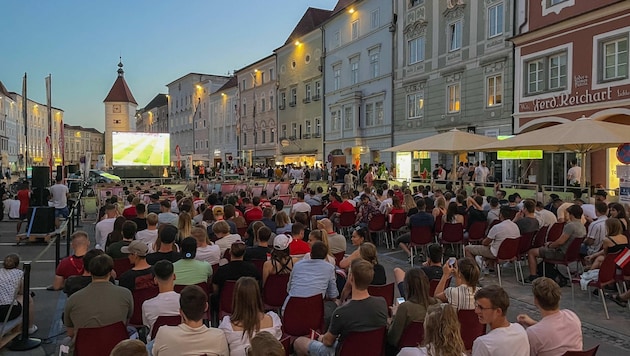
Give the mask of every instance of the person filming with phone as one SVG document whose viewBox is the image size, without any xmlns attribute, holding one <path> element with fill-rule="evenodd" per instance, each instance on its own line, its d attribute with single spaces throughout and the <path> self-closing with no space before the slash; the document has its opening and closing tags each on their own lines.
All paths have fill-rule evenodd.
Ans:
<svg viewBox="0 0 630 356">
<path fill-rule="evenodd" d="M 463 258 L 457 261 L 452 256 L 443 266 L 443 274 L 434 293 L 435 297 L 443 302 L 447 302 L 458 310 L 473 310 L 475 307 L 475 301 L 474 296 L 479 287 L 478 285 L 480 274 L 479 268 L 476 262 L 470 258 Z M 456 287 L 447 287 L 447 282 L 450 282 L 451 277 L 455 278 L 456 283 Z"/>
</svg>

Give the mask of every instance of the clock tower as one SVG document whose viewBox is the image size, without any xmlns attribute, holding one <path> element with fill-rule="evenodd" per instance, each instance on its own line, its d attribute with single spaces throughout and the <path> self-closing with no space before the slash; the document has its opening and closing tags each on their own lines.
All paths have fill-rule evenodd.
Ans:
<svg viewBox="0 0 630 356">
<path fill-rule="evenodd" d="M 135 132 L 135 116 L 137 107 L 137 103 L 130 90 L 124 78 L 124 73 L 122 59 L 118 65 L 119 69 L 117 71 L 118 75 L 113 85 L 104 101 L 105 107 L 105 143 L 106 167 L 112 167 L 112 132 Z"/>
</svg>

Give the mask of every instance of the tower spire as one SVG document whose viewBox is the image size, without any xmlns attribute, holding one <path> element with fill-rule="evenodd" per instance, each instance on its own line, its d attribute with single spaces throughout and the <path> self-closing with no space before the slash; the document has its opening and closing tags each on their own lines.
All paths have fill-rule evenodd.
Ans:
<svg viewBox="0 0 630 356">
<path fill-rule="evenodd" d="M 119 69 L 117 70 L 119 78 L 124 76 L 124 70 L 121 68 L 123 68 L 122 57 L 118 57 L 120 58 L 120 60 L 118 64 Z"/>
</svg>

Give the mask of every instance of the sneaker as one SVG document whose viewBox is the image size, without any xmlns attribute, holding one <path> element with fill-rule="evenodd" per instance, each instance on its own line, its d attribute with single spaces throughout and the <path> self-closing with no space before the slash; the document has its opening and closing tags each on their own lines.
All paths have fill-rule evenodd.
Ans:
<svg viewBox="0 0 630 356">
<path fill-rule="evenodd" d="M 32 326 L 28 328 L 28 334 L 31 335 L 37 332 L 38 330 L 38 329 L 37 325 L 33 324 Z"/>
<path fill-rule="evenodd" d="M 540 276 L 537 275 L 531 275 L 527 277 L 524 282 L 527 283 L 531 283 Z"/>
<path fill-rule="evenodd" d="M 512 262 L 508 261 L 502 264 L 503 269 L 504 268 L 508 268 L 512 266 Z"/>
</svg>

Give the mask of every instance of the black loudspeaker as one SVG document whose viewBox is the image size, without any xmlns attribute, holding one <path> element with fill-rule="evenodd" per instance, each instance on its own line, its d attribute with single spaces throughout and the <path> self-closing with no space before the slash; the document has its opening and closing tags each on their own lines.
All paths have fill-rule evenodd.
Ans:
<svg viewBox="0 0 630 356">
<path fill-rule="evenodd" d="M 67 166 L 68 170 L 68 174 L 72 174 L 77 172 L 79 169 L 78 165 L 74 164 L 73 165 L 69 165 Z"/>
<path fill-rule="evenodd" d="M 31 195 L 30 206 L 48 206 L 48 201 L 50 196 L 50 192 L 48 188 L 35 186 Z"/>
<path fill-rule="evenodd" d="M 63 179 L 64 173 L 63 175 L 64 168 L 63 170 L 63 166 L 58 165 L 56 171 L 55 179 L 58 180 L 59 180 Z"/>
<path fill-rule="evenodd" d="M 28 214 L 29 223 L 28 221 L 27 232 L 30 227 L 30 233 L 47 233 L 55 231 L 55 207 L 29 207 Z"/>
<path fill-rule="evenodd" d="M 32 166 L 32 187 L 46 188 L 50 186 L 50 168 L 45 166 Z"/>
</svg>

